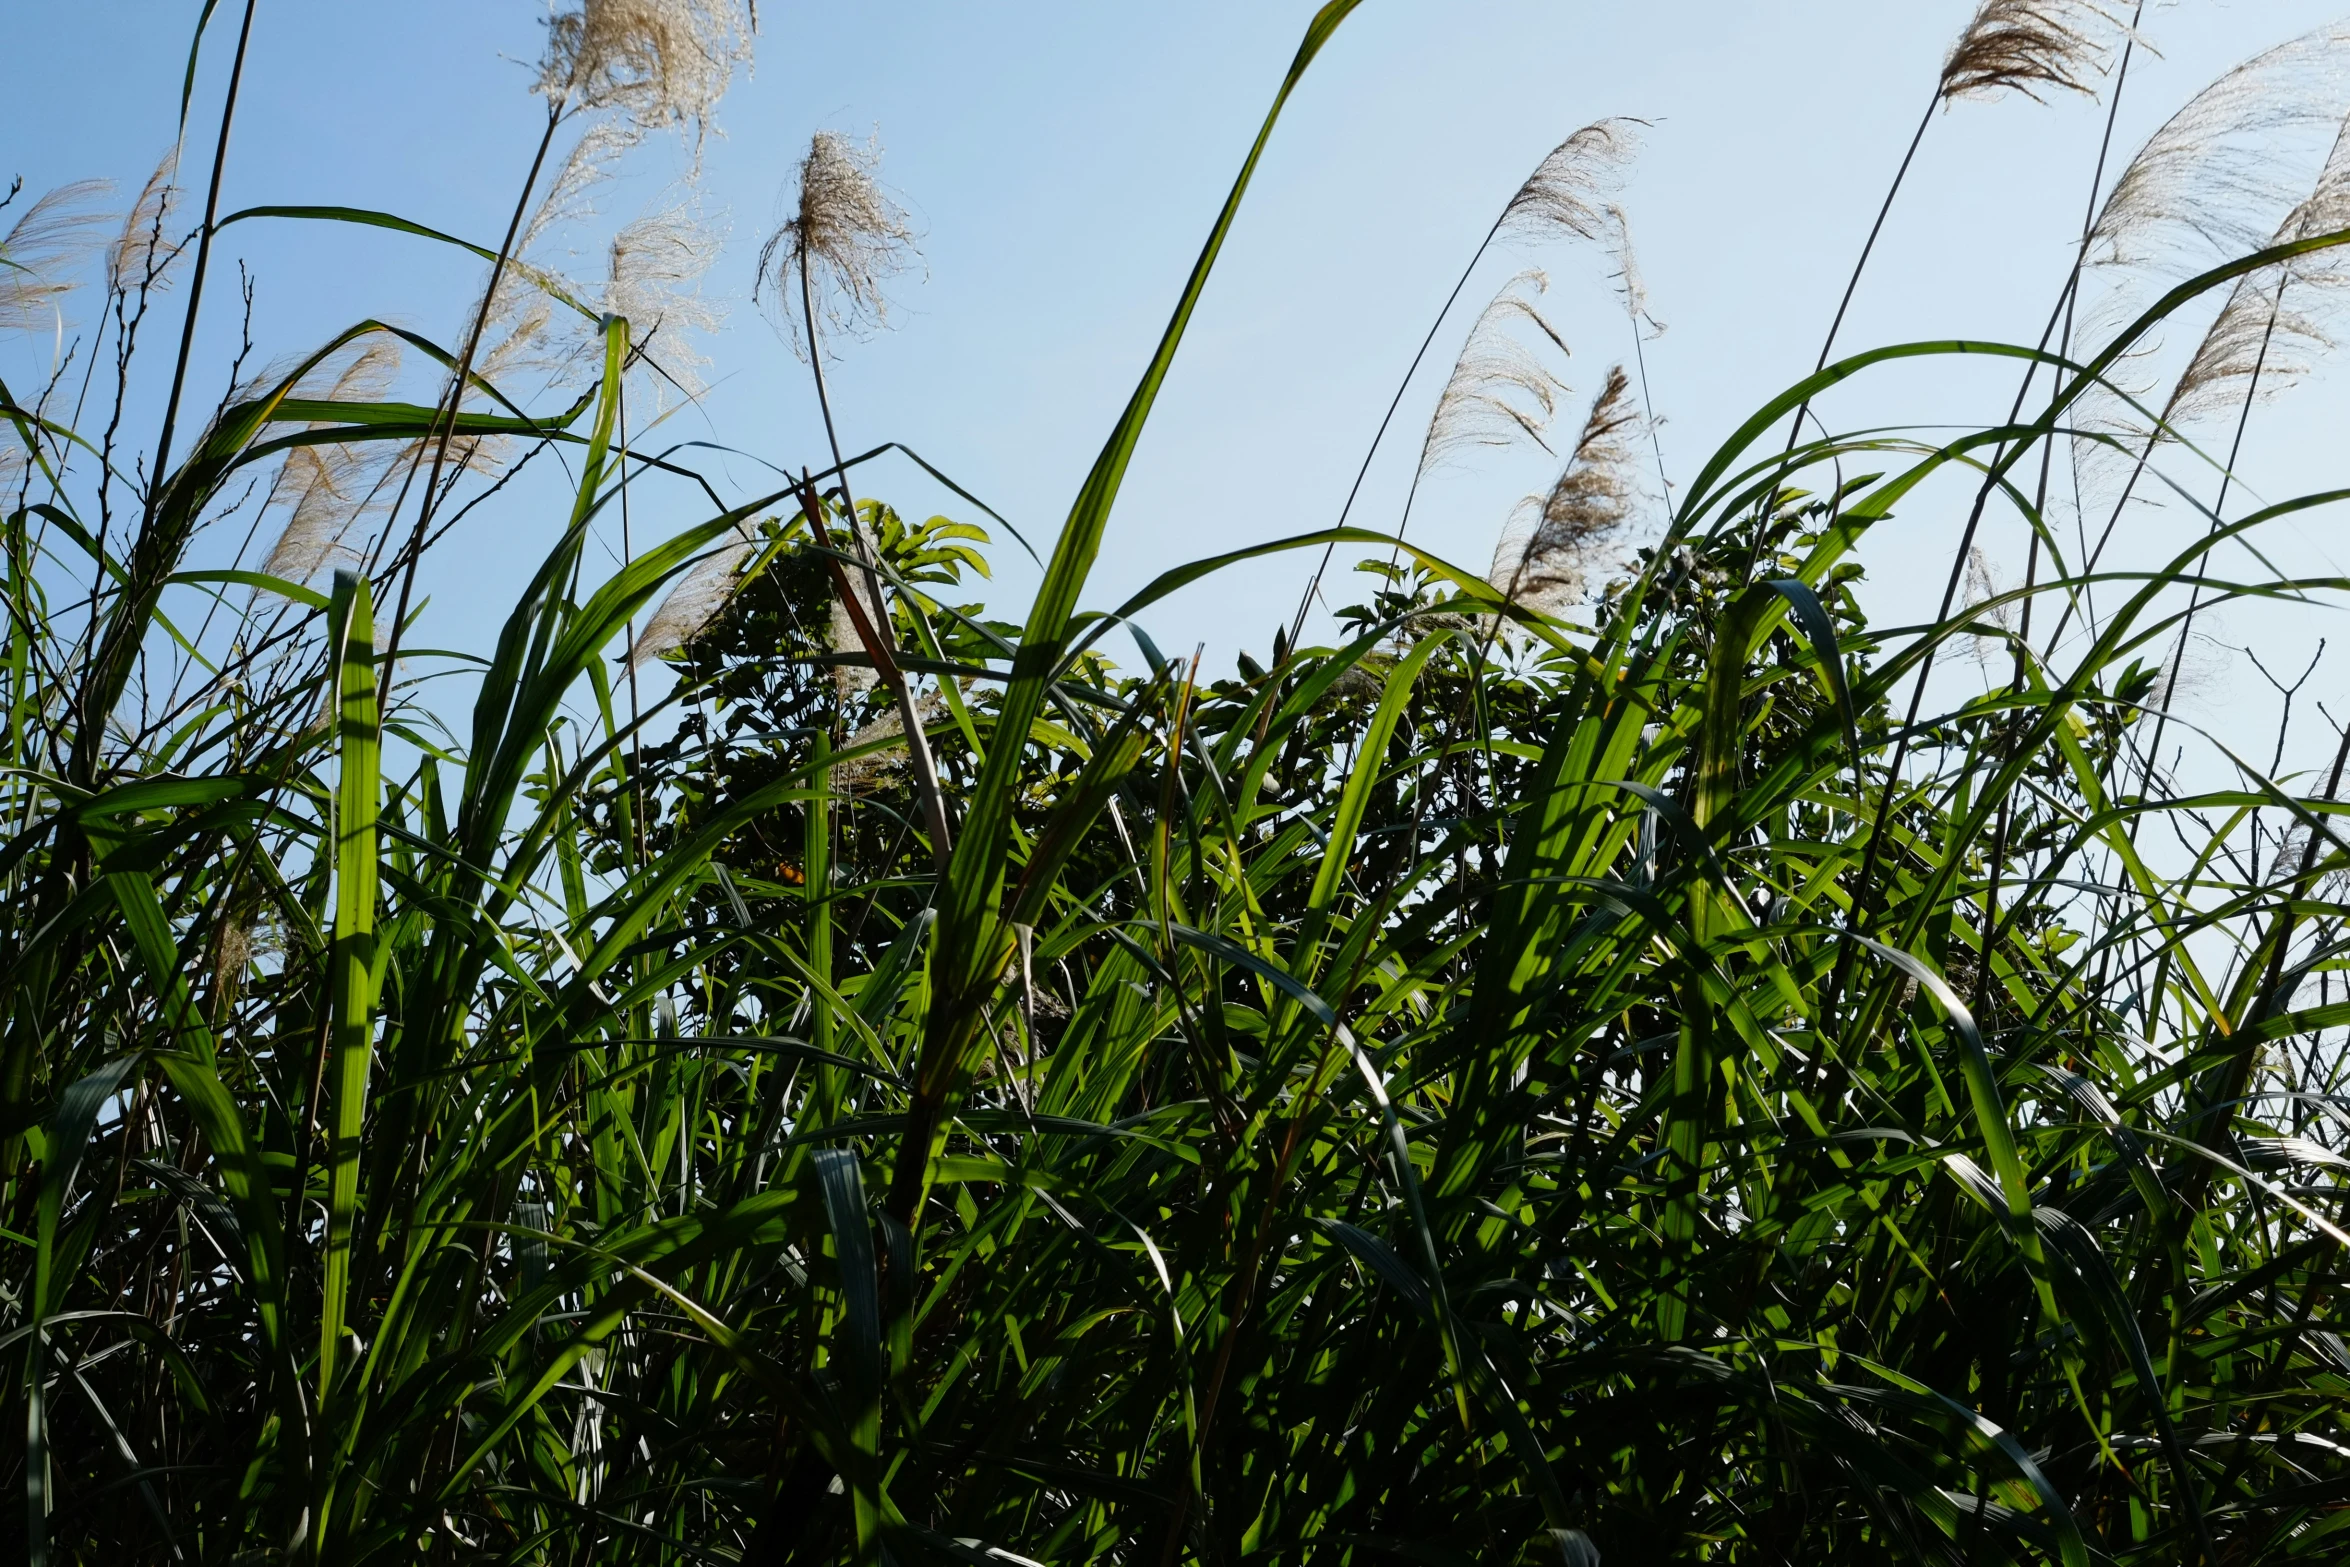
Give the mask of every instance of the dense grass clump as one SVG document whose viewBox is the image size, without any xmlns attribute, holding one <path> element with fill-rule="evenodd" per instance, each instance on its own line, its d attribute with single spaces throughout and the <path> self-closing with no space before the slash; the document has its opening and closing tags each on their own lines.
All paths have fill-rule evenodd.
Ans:
<svg viewBox="0 0 2350 1567">
<path fill-rule="evenodd" d="M 2200 300 L 2222 304 L 2192 395 L 2250 409 L 2266 370 L 2234 353 L 2247 319 L 2314 340 L 2350 169 L 2112 323 L 2042 342 L 1909 344 L 1831 358 L 1725 435 L 1643 536 L 1644 387 L 1617 373 L 1487 574 L 1343 524 L 1173 573 L 1107 616 L 1079 612 L 1124 472 L 1277 115 L 1276 106 L 1016 625 L 971 604 L 990 534 L 855 497 L 868 455 L 776 453 L 797 480 L 745 497 L 628 438 L 630 411 L 691 369 L 626 309 L 622 253 L 601 295 L 528 260 L 581 155 L 708 117 L 746 34 L 725 5 L 606 3 L 550 32 L 547 143 L 456 348 L 370 320 L 184 420 L 177 369 L 154 445 L 68 426 L 62 392 L 12 389 L 0 873 L 0 1320 L 11 1524 L 35 1561 L 998 1562 L 2230 1562 L 2340 1559 L 2350 1521 L 2341 967 L 2343 739 L 2316 773 L 2183 785 L 2162 738 L 2187 632 L 2215 603 L 2332 602 L 2350 583 L 2221 576 L 2222 547 L 2342 498 L 2193 503 L 2209 530 L 2171 560 L 2115 567 L 2052 524 L 2051 466 L 2147 476 L 2196 455 L 2181 412 L 2120 393 L 2113 367 Z M 1371 590 L 1327 647 L 1287 635 L 1219 682 L 1150 646 L 1122 670 L 1104 650 L 1137 611 L 1211 571 L 1341 547 L 1369 557 Z M 398 659 L 432 543 L 548 492 L 513 478 L 541 452 L 564 457 L 564 530 L 475 666 L 469 714 Z M 805 352 L 868 310 L 903 234 L 858 148 L 822 138 L 761 277 Z M 1987 4 L 1932 97 L 2090 87 L 2135 41 L 2106 7 Z M 105 259 L 104 364 L 138 387 L 167 283 L 195 314 L 221 213 L 175 217 L 168 175 L 135 208 Z M 1890 365 L 1994 359 L 2021 381 L 2009 418 L 1956 433 L 1818 435 L 1811 399 Z M 1887 633 L 1866 615 L 1863 547 L 1899 505 L 1966 516 L 1940 616 Z M 1568 141 L 1501 218 L 1613 246 L 1642 318 L 1615 179 L 1620 122 Z M 1550 413 L 1540 355 L 1477 329 L 1429 436 Z M 636 548 L 627 497 L 661 485 L 710 496 L 707 521 Z M 1986 518 L 2030 537 L 2021 587 L 1961 593 Z M 61 201 L 6 256 L 35 282 L 62 252 Z M 443 384 L 436 402 L 395 398 L 394 349 Z M 1354 5 L 1315 18 L 1281 99 Z M 401 226 L 380 214 L 273 208 L 275 217 Z M 550 357 L 567 368 L 540 398 L 513 377 Z M 272 550 L 211 547 L 274 517 Z"/>
</svg>

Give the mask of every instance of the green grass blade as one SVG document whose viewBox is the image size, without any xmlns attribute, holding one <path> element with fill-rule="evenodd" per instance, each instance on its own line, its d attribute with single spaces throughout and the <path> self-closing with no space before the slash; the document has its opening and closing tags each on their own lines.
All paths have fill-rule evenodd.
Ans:
<svg viewBox="0 0 2350 1567">
<path fill-rule="evenodd" d="M 365 579 L 339 572 L 335 585 L 333 618 L 340 768 L 335 810 L 334 875 L 336 897 L 332 955 L 332 1117 L 328 1132 L 328 1221 L 317 1362 L 318 1403 L 322 1410 L 334 1402 L 338 1361 L 348 1308 L 359 1199 L 360 1157 L 374 1047 L 376 917 L 380 883 L 377 822 L 381 792 L 377 683 L 370 598 Z"/>
</svg>

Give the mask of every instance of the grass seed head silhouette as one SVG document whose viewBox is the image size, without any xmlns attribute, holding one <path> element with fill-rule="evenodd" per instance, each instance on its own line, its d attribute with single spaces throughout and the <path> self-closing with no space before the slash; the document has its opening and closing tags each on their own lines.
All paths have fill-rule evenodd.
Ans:
<svg viewBox="0 0 2350 1567">
<path fill-rule="evenodd" d="M 1609 117 L 1577 129 L 1548 154 L 1516 192 L 1504 210 L 1499 226 L 1504 236 L 1521 241 L 1548 239 L 1562 233 L 1588 242 L 1605 243 L 1610 231 L 1606 199 L 1620 187 L 1639 144 L 1639 130 L 1646 122 L 1628 117 Z"/>
<path fill-rule="evenodd" d="M 1946 57 L 1938 96 L 1944 103 L 2014 91 L 2044 103 L 2043 93 L 2059 90 L 2095 96 L 2098 81 L 2107 72 L 2112 48 L 2125 33 L 2124 22 L 2111 6 L 2095 0 L 1985 0 Z"/>
<path fill-rule="evenodd" d="M 415 448 L 377 443 L 333 443 L 298 446 L 288 452 L 271 498 L 289 507 L 287 522 L 264 561 L 262 571 L 290 582 L 307 583 L 332 560 L 351 554 L 347 541 L 361 517 L 388 503 L 380 480 Z M 368 339 L 337 366 L 332 361 L 295 390 L 296 396 L 359 404 L 382 399 L 396 375 L 401 355 L 399 340 L 381 336 Z M 312 429 L 329 428 L 329 422 L 319 422 Z"/>
<path fill-rule="evenodd" d="M 772 288 L 776 311 L 796 352 L 805 357 L 821 350 L 808 340 L 803 314 L 814 315 L 817 333 L 860 337 L 887 326 L 889 309 L 883 286 L 918 260 L 914 233 L 906 213 L 882 189 L 874 176 L 882 153 L 877 138 L 859 144 L 830 131 L 818 131 L 803 158 L 788 205 L 789 215 L 761 247 L 753 300 Z M 807 287 L 813 309 L 804 313 L 791 291 Z"/>
<path fill-rule="evenodd" d="M 1566 385 L 1543 363 L 1538 344 L 1547 343 L 1564 357 L 1570 350 L 1534 301 L 1549 287 L 1546 275 L 1531 269 L 1514 276 L 1486 307 L 1466 339 L 1432 415 L 1424 440 L 1420 469 L 1422 473 L 1472 448 L 1507 446 L 1526 438 L 1548 451 L 1547 430 Z"/>
<path fill-rule="evenodd" d="M 0 241 L 0 332 L 45 330 L 60 322 L 63 300 L 78 286 L 83 262 L 96 247 L 108 217 L 95 204 L 111 189 L 107 182 L 91 180 L 62 185 L 45 193 L 26 208 Z"/>
<path fill-rule="evenodd" d="M 1632 442 L 1640 422 L 1632 406 L 1627 375 L 1619 364 L 1609 370 L 1564 467 L 1548 490 L 1534 501 L 1530 525 L 1506 534 L 1497 552 L 1490 578 L 1510 601 L 1545 613 L 1558 614 L 1580 597 L 1585 581 L 1603 562 L 1603 553 L 1633 515 L 1638 495 Z"/>
<path fill-rule="evenodd" d="M 757 536 L 747 524 L 738 524 L 732 535 L 681 576 L 662 600 L 627 653 L 627 666 L 634 668 L 686 646 L 717 620 L 745 581 L 742 571 L 757 545 Z"/>
<path fill-rule="evenodd" d="M 642 130 L 690 127 L 698 144 L 737 66 L 750 60 L 753 16 L 734 0 L 585 0 L 550 17 L 536 90 L 547 96 L 557 112 L 612 111 Z"/>
</svg>

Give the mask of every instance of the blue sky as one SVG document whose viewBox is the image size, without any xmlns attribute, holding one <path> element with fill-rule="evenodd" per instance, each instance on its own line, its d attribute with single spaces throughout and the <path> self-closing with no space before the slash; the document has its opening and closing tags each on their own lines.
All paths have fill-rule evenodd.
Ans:
<svg viewBox="0 0 2350 1567">
<path fill-rule="evenodd" d="M 1525 173 L 1570 129 L 1607 114 L 1655 120 L 1626 195 L 1655 312 L 1671 329 L 1648 349 L 1666 457 L 1679 478 L 1743 412 L 1808 368 L 1860 240 L 1969 4 L 1964 0 L 1657 1 L 1638 7 L 1503 0 L 1368 0 L 1317 63 L 1277 135 L 1135 464 L 1088 601 L 1104 606 L 1171 564 L 1331 521 L 1396 381 L 1475 242 Z M 676 429 L 786 464 L 817 463 L 822 438 L 804 370 L 749 305 L 752 260 L 789 171 L 815 128 L 881 136 L 886 183 L 918 220 L 927 270 L 899 283 L 894 331 L 844 350 L 833 380 L 848 445 L 904 440 L 1021 525 L 1043 548 L 1146 357 L 1308 16 L 1307 3 L 790 5 L 768 0 L 755 64 L 721 106 L 700 185 L 732 236 L 706 287 L 733 315 L 708 351 L 713 391 Z M 544 10 L 504 0 L 357 6 L 262 0 L 223 203 L 328 202 L 384 208 L 493 244 L 529 156 L 540 114 L 527 89 Z M 1843 334 L 1846 346 L 1958 334 L 2031 340 L 2063 276 L 2102 120 L 2095 104 L 2008 99 L 1957 105 L 1934 126 Z M 7 163 L 33 187 L 98 174 L 133 190 L 170 139 L 193 3 L 99 0 L 15 17 L 16 88 L 0 108 Z M 452 339 L 479 275 L 443 251 L 353 231 L 244 225 L 221 257 L 252 268 L 261 353 L 290 353 L 361 315 L 389 316 Z M 1544 266 L 1579 400 L 1631 346 L 1601 256 L 1558 249 L 1491 257 L 1415 388 L 1356 520 L 1392 527 L 1426 412 L 1475 306 L 1519 266 Z M 2296 0 L 2189 1 L 2153 10 L 2116 139 L 2125 152 L 2198 86 L 2242 57 L 2332 17 L 2333 7 Z M 553 505 L 513 508 L 434 562 L 435 643 L 478 646 L 560 522 Z M 1162 647 L 1261 648 L 1294 603 L 1307 566 L 1297 559 L 1226 574 L 1148 617 Z M 1548 479 L 1547 459 L 1531 451 L 1437 478 L 1423 496 L 1413 536 L 1472 565 L 1484 562 L 1512 501 Z M 1883 378 L 1830 405 L 1830 422 L 1996 418 L 2013 383 L 2004 374 Z M 2321 378 L 2260 420 L 2250 457 L 2276 489 L 2323 482 L 2316 455 L 2337 445 L 2343 398 Z M 1870 546 L 1889 614 L 1913 608 L 1946 568 L 1956 518 L 1922 504 Z M 690 165 L 682 147 L 648 142 L 604 201 L 610 224 L 657 200 Z M 195 143 L 207 148 L 232 33 L 218 23 L 198 77 Z M 910 511 L 968 510 L 902 468 L 864 486 Z M 219 382 L 238 326 L 221 288 L 198 359 L 198 386 Z M 640 531 L 693 520 L 683 491 L 638 512 Z M 1030 579 L 1004 541 L 999 603 L 1016 607 Z M 756 466 L 719 462 L 721 487 L 757 485 Z M 576 245 L 591 268 L 604 231 L 590 227 Z"/>
</svg>

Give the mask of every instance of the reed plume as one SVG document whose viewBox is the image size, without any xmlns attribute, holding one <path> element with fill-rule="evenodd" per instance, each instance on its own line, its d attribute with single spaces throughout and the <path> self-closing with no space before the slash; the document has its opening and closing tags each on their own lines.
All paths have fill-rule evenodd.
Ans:
<svg viewBox="0 0 2350 1567">
<path fill-rule="evenodd" d="M 1855 261 L 1816 360 L 1814 370 L 1826 368 L 1873 252 L 1938 108 L 1964 97 L 1983 97 L 2014 89 L 2043 102 L 2035 88 L 2059 87 L 2094 94 L 2083 78 L 2089 72 L 2104 74 L 2106 45 L 2097 35 L 2109 27 L 2125 37 L 2134 35 L 2101 0 L 1984 0 L 1946 59 L 1933 96 L 1922 114 Z M 1790 423 L 1786 450 L 1794 448 L 1811 405 L 1807 397 Z M 1958 583 L 1954 564 L 1951 589 Z"/>
<path fill-rule="evenodd" d="M 1640 420 L 1630 405 L 1628 378 L 1621 364 L 1609 369 L 1564 467 L 1547 492 L 1534 502 L 1530 525 L 1504 533 L 1488 576 L 1509 602 L 1547 614 L 1558 614 L 1579 598 L 1592 571 L 1601 563 L 1603 552 L 1632 516 L 1638 492 L 1632 477 L 1635 459 L 1632 442 Z"/>
<path fill-rule="evenodd" d="M 2258 247 L 2300 202 L 2295 175 L 2298 151 L 2331 146 L 2350 100 L 2344 69 L 2350 66 L 2350 22 L 2321 27 L 2246 61 L 2219 78 L 2157 129 L 2117 180 L 2091 229 L 2091 262 L 2100 268 L 2133 272 L 2158 268 L 2177 275 Z"/>
<path fill-rule="evenodd" d="M 1625 170 L 1638 150 L 1638 130 L 1649 122 L 1622 115 L 1596 121 L 1573 132 L 1546 155 L 1508 201 L 1469 260 L 1411 360 L 1366 451 L 1337 520 L 1344 525 L 1383 440 L 1436 337 L 1481 261 L 1498 238 L 1535 241 L 1560 235 L 1600 243 L 1621 235 L 1620 212 L 1608 199 L 1621 186 Z M 1429 427 L 1396 537 L 1407 534 L 1419 483 L 1448 444 L 1442 437 L 1448 411 L 1472 405 L 1455 399 L 1474 395 L 1474 375 L 1465 384 L 1463 367 L 1495 307 L 1489 306 L 1453 371 Z M 1294 647 L 1335 548 L 1326 546 L 1299 600 L 1287 636 Z M 1546 424 L 1557 388 L 1533 395 Z M 1565 351 L 1555 332 L 1542 322 L 1540 330 Z M 1509 421 L 1525 429 L 1524 421 L 1512 414 Z"/>
<path fill-rule="evenodd" d="M 304 445 L 290 449 L 273 490 L 272 503 L 288 506 L 288 519 L 261 566 L 265 574 L 294 583 L 306 583 L 332 561 L 355 555 L 347 542 L 360 519 L 384 507 L 383 478 L 415 448 L 371 442 Z M 380 401 L 396 375 L 401 354 L 398 339 L 377 336 L 338 367 L 332 362 L 293 391 L 299 397 L 354 403 Z M 311 430 L 329 428 L 326 423 L 313 423 Z"/>
<path fill-rule="evenodd" d="M 1977 625 L 1987 621 L 1999 633 L 2013 633 L 2017 618 L 2015 604 L 2008 602 L 1982 607 L 2008 590 L 1989 558 L 1979 545 L 1968 550 L 1964 590 L 1971 606 L 1967 616 Z M 2007 637 L 1990 632 L 1973 631 L 1968 634 L 1969 653 L 1975 663 L 1987 673 L 2007 652 Z"/>
<path fill-rule="evenodd" d="M 2301 216 L 2339 211 L 2345 177 L 2340 134 L 2349 105 L 2350 24 L 2336 23 L 2312 31 L 2240 64 L 2213 82 L 2154 132 L 2115 182 L 2090 229 L 2086 277 L 2101 288 L 2085 308 L 2080 341 L 2092 353 L 2165 288 L 2206 268 L 2295 233 Z M 2075 405 L 2073 464 L 2083 494 L 2127 494 L 2148 443 L 2158 438 L 2130 404 L 2152 394 L 2154 381 L 2140 368 L 2161 346 L 2151 335 Z M 2209 410 L 2218 387 L 2237 382 L 2257 360 L 2278 275 L 2241 280 L 2161 406 L 2160 419 Z M 2279 312 L 2289 361 L 2303 344 L 2304 323 Z M 2304 157 L 2322 166 L 2314 186 L 2298 183 Z M 2334 266 L 2331 254 L 2307 260 L 2313 278 Z"/>
<path fill-rule="evenodd" d="M 789 340 L 810 368 L 852 544 L 864 583 L 860 593 L 872 608 L 885 602 L 876 556 L 847 487 L 847 469 L 824 371 L 823 333 L 858 335 L 887 325 L 883 283 L 907 266 L 915 241 L 905 213 L 883 193 L 872 175 L 881 155 L 877 136 L 860 148 L 832 132 L 818 131 L 800 165 L 788 216 L 769 237 L 758 256 L 753 293 L 757 304 L 764 284 L 773 283 Z M 928 825 L 933 857 L 943 872 L 952 852 L 953 828 L 912 686 L 902 679 L 892 682 L 917 790 Z M 812 528 L 823 534 L 822 503 L 810 485 L 802 501 Z M 800 311 L 795 318 L 781 294 L 796 273 Z M 877 613 L 872 622 L 877 636 L 892 636 L 889 617 Z"/>
<path fill-rule="evenodd" d="M 750 60 L 755 16 L 734 0 L 582 0 L 548 19 L 546 45 L 536 86 L 558 114 L 575 110 L 611 111 L 642 129 L 692 128 L 698 143 L 737 66 Z"/>
<path fill-rule="evenodd" d="M 1605 243 L 1615 266 L 1621 300 L 1636 329 L 1645 329 L 1645 335 L 1652 338 L 1662 335 L 1667 327 L 1649 311 L 1648 291 L 1631 237 L 1628 216 L 1620 205 L 1609 201 L 1604 207 L 1607 223 Z"/>
<path fill-rule="evenodd" d="M 177 150 L 165 154 L 150 175 L 107 250 L 106 271 L 108 289 L 118 295 L 142 288 L 157 289 L 166 282 L 170 265 L 184 249 L 186 240 L 171 237 L 169 230 L 181 193 L 176 181 Z"/>
<path fill-rule="evenodd" d="M 2313 360 L 2335 346 L 2330 316 L 2350 275 L 2350 260 L 2339 247 L 2313 252 L 2239 279 L 2171 393 L 2171 416 L 2187 421 L 2239 406 L 2242 397 L 2271 398 L 2306 376 Z M 2273 246 L 2350 229 L 2350 119 L 2345 119 L 2310 194 L 2288 213 L 2269 241 Z"/>
<path fill-rule="evenodd" d="M 1524 437 L 1549 450 L 1546 434 L 1565 384 L 1543 364 L 1528 335 L 1552 345 L 1564 356 L 1570 350 L 1530 297 L 1547 291 L 1548 280 L 1542 272 L 1527 269 L 1508 281 L 1484 310 L 1466 340 L 1434 410 L 1424 438 L 1419 470 L 1421 474 L 1469 448 L 1509 446 Z"/>
<path fill-rule="evenodd" d="M 1591 243 L 1604 243 L 1610 231 L 1607 197 L 1620 188 L 1626 170 L 1639 149 L 1638 130 L 1648 122 L 1621 116 L 1599 120 L 1576 130 L 1551 151 L 1511 197 L 1496 227 L 1503 236 L 1523 240 L 1543 240 L 1562 234 Z"/>
<path fill-rule="evenodd" d="M 627 668 L 634 669 L 686 646 L 716 621 L 744 582 L 743 569 L 757 545 L 757 535 L 747 522 L 738 524 L 724 544 L 708 553 L 680 577 L 652 614 L 626 654 Z"/>
<path fill-rule="evenodd" d="M 696 286 L 718 255 L 720 240 L 689 200 L 664 206 L 628 224 L 611 240 L 603 303 L 606 310 L 631 322 L 631 343 L 660 370 L 659 385 L 692 399 L 703 390 L 698 370 L 709 362 L 687 334 L 714 331 L 723 323 L 723 311 Z"/>
<path fill-rule="evenodd" d="M 874 176 L 882 151 L 876 138 L 860 145 L 828 130 L 813 136 L 787 204 L 790 213 L 762 245 L 754 285 L 754 303 L 771 287 L 794 350 L 806 359 L 818 350 L 808 339 L 810 330 L 859 338 L 887 325 L 886 283 L 919 258 L 908 215 L 882 191 Z M 795 273 L 810 296 L 797 316 L 782 297 Z"/>
<path fill-rule="evenodd" d="M 2112 45 L 2125 28 L 2113 8 L 2096 0 L 1984 0 L 1946 58 L 1937 95 L 1941 103 L 2014 91 L 2043 103 L 2042 92 L 2058 90 L 2096 96 L 2095 80 L 2105 74 Z"/>
<path fill-rule="evenodd" d="M 568 148 L 547 185 L 519 225 L 506 264 L 497 270 L 492 296 L 480 308 L 483 346 L 477 352 L 474 370 L 490 382 L 520 372 L 537 372 L 565 380 L 601 358 L 601 340 L 591 320 L 598 290 L 569 278 L 559 263 L 544 254 L 553 236 L 598 217 L 597 192 L 615 176 L 621 158 L 642 140 L 640 131 L 626 120 L 606 119 L 593 122 Z M 556 304 L 567 306 L 566 325 L 556 326 Z"/>
<path fill-rule="evenodd" d="M 107 181 L 89 180 L 58 186 L 31 203 L 0 241 L 0 332 L 34 330 L 60 323 L 62 302 L 78 284 L 80 264 L 93 249 L 107 217 L 93 205 L 112 188 Z"/>
</svg>

